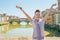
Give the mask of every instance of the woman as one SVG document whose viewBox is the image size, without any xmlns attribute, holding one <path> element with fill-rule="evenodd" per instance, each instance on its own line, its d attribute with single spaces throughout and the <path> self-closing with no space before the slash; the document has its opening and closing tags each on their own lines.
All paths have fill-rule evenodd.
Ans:
<svg viewBox="0 0 60 40">
<path fill-rule="evenodd" d="M 26 16 L 28 20 L 32 23 L 33 27 L 33 40 L 44 40 L 44 23 L 47 18 L 50 14 L 49 12 L 43 19 L 40 18 L 40 14 L 41 15 L 39 10 L 36 10 L 34 15 L 34 19 L 31 18 L 22 8 L 23 7 L 17 6 L 15 7 L 19 9 L 26 15 Z"/>
</svg>

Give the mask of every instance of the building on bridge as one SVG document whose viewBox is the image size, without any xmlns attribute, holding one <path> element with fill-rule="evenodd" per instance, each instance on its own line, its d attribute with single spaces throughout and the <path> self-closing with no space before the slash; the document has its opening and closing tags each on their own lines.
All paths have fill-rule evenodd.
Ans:
<svg viewBox="0 0 60 40">
<path fill-rule="evenodd" d="M 0 22 L 10 22 L 12 25 L 12 22 L 16 22 L 20 24 L 20 23 L 24 21 L 25 22 L 28 24 L 29 24 L 29 20 L 28 22 L 27 18 L 20 18 L 16 16 L 11 16 L 7 15 L 4 13 L 5 14 L 0 14 Z"/>
</svg>

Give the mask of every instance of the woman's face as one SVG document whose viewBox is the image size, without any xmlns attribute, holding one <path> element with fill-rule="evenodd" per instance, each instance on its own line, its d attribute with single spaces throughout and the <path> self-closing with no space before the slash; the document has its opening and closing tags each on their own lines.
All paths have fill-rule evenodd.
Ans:
<svg viewBox="0 0 60 40">
<path fill-rule="evenodd" d="M 36 12 L 35 15 L 35 19 L 39 19 L 40 17 L 40 12 Z"/>
</svg>

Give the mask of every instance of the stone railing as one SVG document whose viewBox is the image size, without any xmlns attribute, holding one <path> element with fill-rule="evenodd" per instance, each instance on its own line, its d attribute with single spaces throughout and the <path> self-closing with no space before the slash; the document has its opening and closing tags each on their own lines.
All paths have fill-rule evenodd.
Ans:
<svg viewBox="0 0 60 40">
<path fill-rule="evenodd" d="M 0 40 L 32 40 L 32 37 L 0 37 Z M 44 40 L 60 40 L 60 37 L 45 37 Z"/>
<path fill-rule="evenodd" d="M 32 40 L 32 38 L 30 37 L 0 37 L 0 40 Z"/>
</svg>

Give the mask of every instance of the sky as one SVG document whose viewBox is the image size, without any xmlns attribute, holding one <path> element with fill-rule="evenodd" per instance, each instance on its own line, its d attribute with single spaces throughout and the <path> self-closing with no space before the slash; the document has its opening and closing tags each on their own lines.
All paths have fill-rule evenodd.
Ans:
<svg viewBox="0 0 60 40">
<path fill-rule="evenodd" d="M 57 3 L 57 0 L 0 0 L 0 14 L 6 13 L 7 15 L 12 16 L 17 16 L 21 18 L 27 17 L 23 14 L 23 12 L 16 8 L 16 5 L 18 5 L 22 7 L 31 18 L 34 16 L 34 13 L 36 9 L 40 9 L 38 10 L 42 11 L 51 7 L 52 4 Z"/>
</svg>

